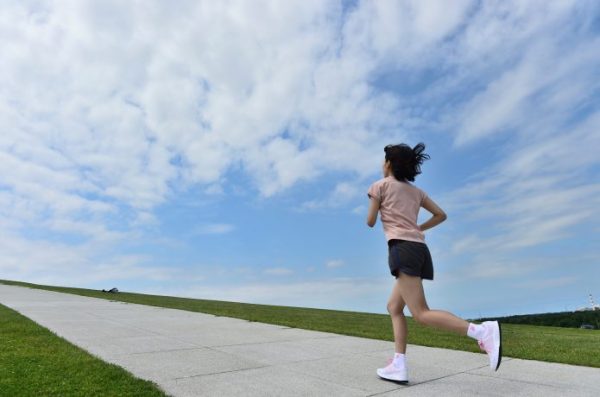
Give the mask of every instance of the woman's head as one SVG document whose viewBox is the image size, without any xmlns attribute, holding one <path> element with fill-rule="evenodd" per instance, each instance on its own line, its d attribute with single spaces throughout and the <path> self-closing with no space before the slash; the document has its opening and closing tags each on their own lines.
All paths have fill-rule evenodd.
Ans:
<svg viewBox="0 0 600 397">
<path fill-rule="evenodd" d="M 407 144 L 388 145 L 384 148 L 386 164 L 388 163 L 395 178 L 400 181 L 406 180 L 413 181 L 417 175 L 421 173 L 420 167 L 423 162 L 431 157 L 424 153 L 425 145 L 422 143 L 418 143 L 414 148 L 410 148 Z"/>
</svg>

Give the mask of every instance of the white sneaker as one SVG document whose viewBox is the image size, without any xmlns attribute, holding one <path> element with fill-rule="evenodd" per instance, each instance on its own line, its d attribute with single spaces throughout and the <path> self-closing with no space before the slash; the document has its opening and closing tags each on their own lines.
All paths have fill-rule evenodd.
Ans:
<svg viewBox="0 0 600 397">
<path fill-rule="evenodd" d="M 407 368 L 399 368 L 394 365 L 391 359 L 386 367 L 377 369 L 377 373 L 381 378 L 392 381 L 400 383 L 407 383 L 408 379 Z"/>
<path fill-rule="evenodd" d="M 496 321 L 488 321 L 481 324 L 485 329 L 483 338 L 478 341 L 480 348 L 487 353 L 490 361 L 490 368 L 495 371 L 499 368 L 502 356 L 501 335 L 501 331 L 500 324 Z"/>
</svg>

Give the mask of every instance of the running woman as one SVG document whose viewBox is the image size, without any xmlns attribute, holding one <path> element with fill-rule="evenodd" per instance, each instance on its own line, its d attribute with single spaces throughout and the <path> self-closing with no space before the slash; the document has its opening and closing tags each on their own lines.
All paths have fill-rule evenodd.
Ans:
<svg viewBox="0 0 600 397">
<path fill-rule="evenodd" d="M 433 280 L 433 265 L 429 250 L 425 242 L 425 231 L 438 225 L 446 219 L 446 214 L 424 191 L 411 184 L 420 172 L 423 161 L 429 159 L 429 155 L 424 153 L 425 146 L 422 142 L 412 148 L 405 144 L 389 145 L 384 148 L 383 178 L 372 184 L 368 191 L 370 202 L 367 219 L 368 226 L 374 227 L 379 212 L 388 247 L 390 273 L 397 278 L 387 305 L 387 309 L 391 317 L 395 343 L 395 356 L 386 367 L 377 369 L 377 373 L 381 378 L 401 383 L 408 383 L 408 372 L 405 358 L 407 337 L 407 325 L 403 310 L 407 305 L 415 321 L 421 324 L 440 328 L 468 336 L 478 341 L 480 348 L 488 354 L 491 370 L 497 370 L 502 358 L 500 324 L 496 321 L 490 321 L 479 324 L 470 323 L 446 311 L 428 309 L 421 279 Z M 418 212 L 422 206 L 433 216 L 421 225 L 417 225 Z"/>
</svg>

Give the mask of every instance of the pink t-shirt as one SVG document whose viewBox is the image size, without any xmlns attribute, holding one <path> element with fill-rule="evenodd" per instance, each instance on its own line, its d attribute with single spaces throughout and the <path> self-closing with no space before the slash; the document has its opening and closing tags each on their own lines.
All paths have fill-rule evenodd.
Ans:
<svg viewBox="0 0 600 397">
<path fill-rule="evenodd" d="M 417 224 L 417 219 L 419 210 L 423 202 L 428 197 L 425 192 L 409 183 L 396 180 L 393 176 L 389 176 L 378 181 L 372 184 L 368 191 L 369 197 L 380 201 L 380 214 L 385 236 L 388 241 L 392 239 L 397 239 L 420 242 L 425 242 L 425 235 L 419 228 Z"/>
</svg>

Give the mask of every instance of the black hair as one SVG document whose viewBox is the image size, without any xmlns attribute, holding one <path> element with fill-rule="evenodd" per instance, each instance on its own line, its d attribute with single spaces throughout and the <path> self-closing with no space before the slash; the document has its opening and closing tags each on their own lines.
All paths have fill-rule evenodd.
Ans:
<svg viewBox="0 0 600 397">
<path fill-rule="evenodd" d="M 421 173 L 421 166 L 424 161 L 431 157 L 427 154 L 423 153 L 425 149 L 425 143 L 419 143 L 413 148 L 405 144 L 387 145 L 384 149 L 386 161 L 390 161 L 393 174 L 396 179 L 400 181 L 407 180 L 413 182 L 417 174 Z"/>
</svg>

